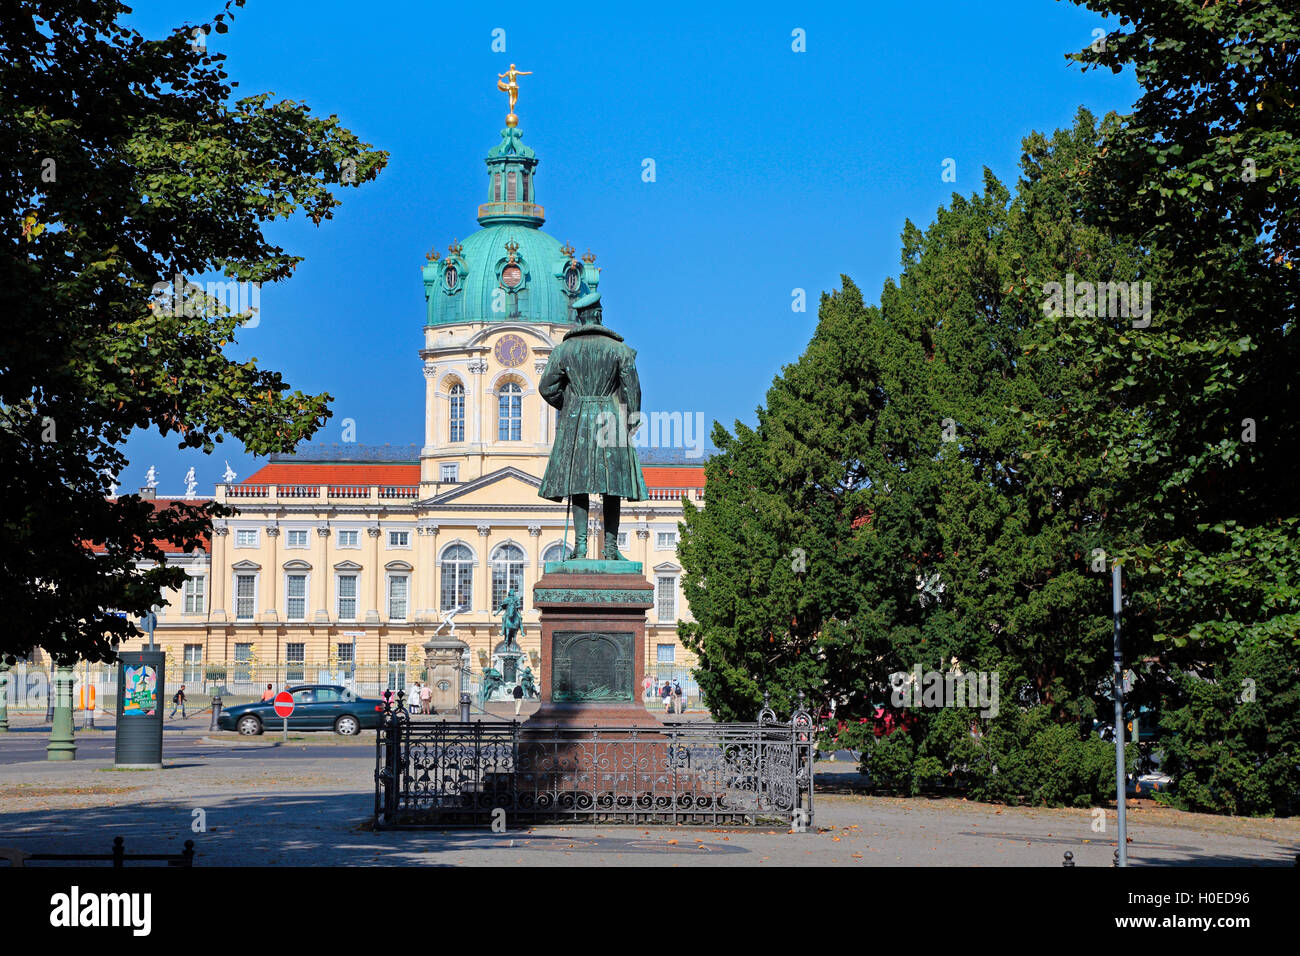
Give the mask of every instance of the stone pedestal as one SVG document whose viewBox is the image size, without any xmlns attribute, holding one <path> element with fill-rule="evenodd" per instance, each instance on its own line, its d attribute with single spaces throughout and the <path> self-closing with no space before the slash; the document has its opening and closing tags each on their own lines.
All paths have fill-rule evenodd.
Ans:
<svg viewBox="0 0 1300 956">
<path fill-rule="evenodd" d="M 662 722 L 643 707 L 641 686 L 644 679 L 645 645 L 645 612 L 653 604 L 653 587 L 644 577 L 640 561 L 572 560 L 545 563 L 543 576 L 534 587 L 534 606 L 540 610 L 541 638 L 541 707 L 526 723 L 583 726 L 598 724 L 661 728 Z"/>
<path fill-rule="evenodd" d="M 431 703 L 435 713 L 444 716 L 453 716 L 458 713 L 464 655 L 469 646 L 452 636 L 436 636 L 423 645 L 429 685 L 432 689 Z"/>
</svg>

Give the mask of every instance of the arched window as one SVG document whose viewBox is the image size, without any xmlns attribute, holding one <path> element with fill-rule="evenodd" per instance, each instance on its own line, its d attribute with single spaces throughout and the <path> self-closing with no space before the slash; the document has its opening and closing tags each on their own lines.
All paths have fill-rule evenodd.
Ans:
<svg viewBox="0 0 1300 956">
<path fill-rule="evenodd" d="M 543 562 L 556 561 L 563 560 L 564 550 L 562 543 L 555 543 L 548 547 L 543 554 Z"/>
<path fill-rule="evenodd" d="M 526 171 L 521 174 L 522 178 L 522 184 L 520 200 L 523 202 L 527 202 L 531 201 L 529 194 L 529 175 Z"/>
<path fill-rule="evenodd" d="M 517 184 L 516 173 L 510 170 L 507 174 L 507 202 L 513 202 L 517 201 Z"/>
<path fill-rule="evenodd" d="M 449 442 L 461 442 L 465 440 L 464 431 L 465 401 L 465 390 L 463 384 L 457 383 L 452 386 L 449 392 Z"/>
<path fill-rule="evenodd" d="M 522 419 L 522 389 L 518 383 L 506 382 L 499 391 L 498 441 L 521 441 Z"/>
<path fill-rule="evenodd" d="M 473 554 L 468 546 L 459 543 L 450 546 L 442 553 L 441 570 L 440 606 L 442 611 L 451 611 L 459 609 L 468 610 L 472 607 Z"/>
<path fill-rule="evenodd" d="M 523 573 L 525 556 L 523 550 L 517 545 L 508 542 L 497 548 L 492 557 L 492 609 L 498 608 L 511 589 L 517 589 L 522 596 L 524 590 Z"/>
<path fill-rule="evenodd" d="M 493 199 L 497 202 L 501 202 L 501 181 L 500 172 L 493 175 L 494 187 L 494 194 Z"/>
</svg>

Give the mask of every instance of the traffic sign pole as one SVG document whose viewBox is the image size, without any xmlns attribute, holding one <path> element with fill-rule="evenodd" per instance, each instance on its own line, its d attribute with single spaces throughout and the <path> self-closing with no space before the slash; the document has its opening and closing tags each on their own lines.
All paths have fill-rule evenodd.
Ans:
<svg viewBox="0 0 1300 956">
<path fill-rule="evenodd" d="M 288 719 L 292 714 L 295 708 L 293 697 L 288 691 L 282 691 L 274 700 L 274 712 L 283 719 L 283 742 L 287 744 L 288 734 Z"/>
</svg>

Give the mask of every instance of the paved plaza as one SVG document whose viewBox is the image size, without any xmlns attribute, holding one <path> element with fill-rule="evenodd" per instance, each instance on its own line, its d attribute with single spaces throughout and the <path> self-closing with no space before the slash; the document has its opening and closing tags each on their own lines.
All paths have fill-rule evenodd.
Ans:
<svg viewBox="0 0 1300 956">
<path fill-rule="evenodd" d="M 0 754 L 27 758 L 0 764 L 0 846 L 35 852 L 104 852 L 119 833 L 134 852 L 175 852 L 188 839 L 195 839 L 198 865 L 396 865 L 497 866 L 525 865 L 886 866 L 898 865 L 1059 866 L 1067 849 L 1079 866 L 1110 866 L 1113 853 L 1114 813 L 1107 812 L 1105 832 L 1097 832 L 1092 810 L 1001 807 L 952 799 L 900 799 L 865 795 L 853 763 L 818 763 L 814 827 L 804 834 L 775 829 L 551 826 L 494 833 L 482 830 L 374 832 L 368 828 L 374 800 L 373 734 L 349 743 L 327 734 L 292 735 L 287 746 L 271 735 L 251 741 L 207 733 L 205 722 L 191 720 L 167 733 L 165 768 L 160 771 L 113 771 L 110 732 L 78 734 L 83 759 L 59 764 L 42 759 L 46 735 L 33 725 L 0 736 Z M 1131 865 L 1191 865 L 1292 866 L 1300 849 L 1300 820 L 1227 818 L 1181 813 L 1141 801 L 1128 815 Z"/>
</svg>

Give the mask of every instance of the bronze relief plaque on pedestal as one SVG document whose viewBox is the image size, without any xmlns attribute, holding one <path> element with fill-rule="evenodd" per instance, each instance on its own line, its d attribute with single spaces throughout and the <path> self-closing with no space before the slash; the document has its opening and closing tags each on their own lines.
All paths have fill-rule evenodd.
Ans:
<svg viewBox="0 0 1300 956">
<path fill-rule="evenodd" d="M 630 701 L 634 699 L 633 687 L 635 654 L 635 635 L 631 632 L 606 631 L 600 632 L 555 631 L 553 637 L 551 700 L 561 702 L 606 701 Z"/>
</svg>

